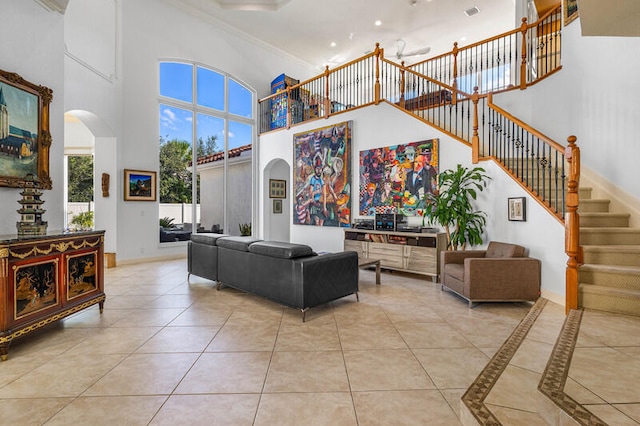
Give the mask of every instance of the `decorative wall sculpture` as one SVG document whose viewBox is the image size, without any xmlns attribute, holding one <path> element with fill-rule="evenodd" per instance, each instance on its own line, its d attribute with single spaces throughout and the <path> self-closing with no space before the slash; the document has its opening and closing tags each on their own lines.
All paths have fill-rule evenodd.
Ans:
<svg viewBox="0 0 640 426">
<path fill-rule="evenodd" d="M 348 121 L 294 135 L 294 182 L 293 186 L 294 204 L 293 223 L 305 225 L 350 227 L 351 218 L 351 153 L 352 121 Z"/>
<path fill-rule="evenodd" d="M 360 156 L 360 168 L 359 215 L 371 216 L 377 213 L 397 213 L 407 216 L 413 216 L 425 206 L 425 194 L 437 191 L 438 157 L 438 139 L 431 139 L 421 141 L 361 151 Z"/>
</svg>

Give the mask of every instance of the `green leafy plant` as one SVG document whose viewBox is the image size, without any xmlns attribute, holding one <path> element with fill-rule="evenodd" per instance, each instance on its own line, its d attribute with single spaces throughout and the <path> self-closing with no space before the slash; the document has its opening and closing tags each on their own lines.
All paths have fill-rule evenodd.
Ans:
<svg viewBox="0 0 640 426">
<path fill-rule="evenodd" d="M 424 214 L 432 224 L 438 224 L 444 227 L 447 237 L 447 248 L 452 250 L 465 249 L 468 244 L 472 246 L 483 244 L 482 236 L 486 222 L 486 213 L 475 210 L 472 200 L 476 200 L 478 192 L 483 191 L 491 178 L 486 174 L 484 169 L 480 167 L 469 169 L 458 164 L 457 168 L 443 171 L 438 176 L 439 191 L 435 194 L 427 194 L 427 205 Z"/>
<path fill-rule="evenodd" d="M 176 226 L 173 222 L 174 218 L 165 217 L 159 219 L 159 225 L 164 228 L 176 228 Z"/>
<path fill-rule="evenodd" d="M 88 212 L 83 212 L 76 214 L 78 215 L 73 216 L 70 223 L 78 229 L 85 230 L 92 229 L 94 222 L 94 211 L 86 211 Z"/>
<path fill-rule="evenodd" d="M 242 237 L 243 236 L 251 236 L 251 224 L 249 223 L 245 223 L 247 224 L 239 224 L 239 229 Z"/>
</svg>

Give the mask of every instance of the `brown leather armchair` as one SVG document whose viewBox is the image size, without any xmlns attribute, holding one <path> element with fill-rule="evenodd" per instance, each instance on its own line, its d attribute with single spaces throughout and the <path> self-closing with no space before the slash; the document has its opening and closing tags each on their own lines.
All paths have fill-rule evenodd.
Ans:
<svg viewBox="0 0 640 426">
<path fill-rule="evenodd" d="M 541 273 L 541 264 L 539 260 L 525 256 L 525 248 L 519 245 L 497 242 L 490 242 L 487 250 L 445 251 L 441 253 L 441 272 L 442 290 L 446 288 L 458 294 L 469 301 L 469 308 L 476 302 L 518 301 L 536 301 L 540 295 Z"/>
</svg>

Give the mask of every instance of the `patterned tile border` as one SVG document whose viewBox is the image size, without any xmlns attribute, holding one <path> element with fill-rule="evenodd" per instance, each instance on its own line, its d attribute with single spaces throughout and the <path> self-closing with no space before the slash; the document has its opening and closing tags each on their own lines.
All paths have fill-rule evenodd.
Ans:
<svg viewBox="0 0 640 426">
<path fill-rule="evenodd" d="M 547 299 L 539 298 L 522 321 L 518 325 L 471 385 L 462 397 L 462 401 L 480 425 L 501 425 L 501 423 L 486 406 L 484 402 L 489 393 L 507 366 L 545 306 L 547 302 Z"/>
<path fill-rule="evenodd" d="M 582 317 L 582 310 L 571 310 L 564 323 L 560 334 L 557 340 L 539 384 L 538 390 L 548 398 L 553 403 L 562 410 L 579 424 L 593 426 L 604 426 L 608 425 L 564 392 L 565 385 L 568 375 L 572 357 L 577 339 Z"/>
</svg>

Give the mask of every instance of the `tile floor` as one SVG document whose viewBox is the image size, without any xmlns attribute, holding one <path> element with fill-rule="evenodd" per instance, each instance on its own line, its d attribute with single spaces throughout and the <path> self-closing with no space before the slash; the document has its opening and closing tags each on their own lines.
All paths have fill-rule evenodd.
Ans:
<svg viewBox="0 0 640 426">
<path fill-rule="evenodd" d="M 529 304 L 482 304 L 470 311 L 466 302 L 423 277 L 394 273 L 382 273 L 382 286 L 375 286 L 375 271 L 361 270 L 360 303 L 353 295 L 309 311 L 306 324 L 296 311 L 226 287 L 217 292 L 212 282 L 193 276 L 187 284 L 186 260 L 179 260 L 119 266 L 105 271 L 106 306 L 102 315 L 95 306 L 12 343 L 8 361 L 0 364 L 0 418 L 3 424 L 24 425 L 218 425 L 459 425 L 459 401 L 462 394 L 528 311 Z M 630 356 L 639 357 L 638 347 L 628 349 Z M 584 359 L 602 354 L 585 352 Z M 631 405 L 624 407 L 632 411 L 638 408 Z"/>
</svg>

